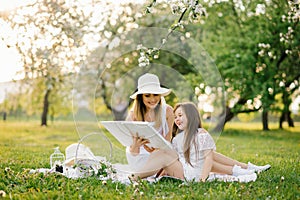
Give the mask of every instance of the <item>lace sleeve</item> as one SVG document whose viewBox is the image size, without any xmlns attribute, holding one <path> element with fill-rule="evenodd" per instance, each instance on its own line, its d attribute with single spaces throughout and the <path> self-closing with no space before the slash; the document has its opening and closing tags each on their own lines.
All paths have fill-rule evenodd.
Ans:
<svg viewBox="0 0 300 200">
<path fill-rule="evenodd" d="M 199 129 L 198 131 L 197 138 L 196 138 L 198 146 L 200 151 L 203 150 L 207 150 L 211 149 L 216 150 L 216 148 L 215 143 L 213 139 L 209 133 L 203 129 Z"/>
</svg>

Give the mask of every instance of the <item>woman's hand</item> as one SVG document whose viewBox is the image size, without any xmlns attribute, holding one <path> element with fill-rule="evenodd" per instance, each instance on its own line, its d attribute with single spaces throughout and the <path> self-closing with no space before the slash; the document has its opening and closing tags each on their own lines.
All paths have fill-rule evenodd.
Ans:
<svg viewBox="0 0 300 200">
<path fill-rule="evenodd" d="M 144 138 L 140 137 L 138 135 L 136 136 L 131 137 L 133 138 L 133 142 L 131 146 L 130 147 L 130 152 L 132 153 L 139 154 L 140 147 L 149 143 L 149 140 Z"/>
</svg>

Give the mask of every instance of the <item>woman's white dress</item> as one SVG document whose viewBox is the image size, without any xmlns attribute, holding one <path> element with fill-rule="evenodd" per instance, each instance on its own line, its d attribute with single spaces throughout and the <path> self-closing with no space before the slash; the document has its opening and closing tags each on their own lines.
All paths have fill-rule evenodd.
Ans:
<svg viewBox="0 0 300 200">
<path fill-rule="evenodd" d="M 148 151 L 147 152 L 143 146 L 140 149 L 140 153 L 137 155 L 132 155 L 130 151 L 130 147 L 126 147 L 126 154 L 127 160 L 129 165 L 132 170 L 136 171 L 140 169 L 144 166 L 148 159 L 150 155 L 150 154 Z M 163 136 L 165 137 L 169 130 L 166 118 L 166 112 L 167 106 L 162 96 L 162 116 L 161 114 L 162 120 L 162 124 L 157 131 Z M 154 126 L 154 122 L 150 122 L 152 126 Z"/>
<path fill-rule="evenodd" d="M 195 138 L 196 142 L 198 146 L 198 158 L 196 152 L 195 147 L 193 144 L 190 148 L 190 161 L 193 166 L 186 162 L 184 156 L 183 146 L 184 138 L 184 132 L 182 132 L 178 134 L 173 138 L 172 143 L 173 147 L 177 152 L 179 156 L 179 159 L 183 166 L 184 174 L 185 178 L 189 181 L 194 180 L 198 181 L 201 175 L 205 157 L 204 150 L 216 150 L 215 142 L 214 141 L 210 134 L 205 130 L 201 128 L 199 128 Z"/>
</svg>

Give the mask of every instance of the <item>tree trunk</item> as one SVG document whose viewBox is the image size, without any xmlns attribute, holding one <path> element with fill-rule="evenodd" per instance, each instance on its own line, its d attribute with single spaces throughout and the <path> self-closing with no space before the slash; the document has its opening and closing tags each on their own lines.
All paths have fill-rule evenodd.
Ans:
<svg viewBox="0 0 300 200">
<path fill-rule="evenodd" d="M 266 111 L 264 110 L 262 114 L 262 118 L 263 130 L 269 130 L 268 123 L 268 111 Z"/>
<path fill-rule="evenodd" d="M 286 121 L 288 122 L 288 126 L 290 127 L 294 127 L 294 122 L 291 116 L 291 112 L 289 111 L 283 111 L 281 114 L 281 116 L 279 122 L 279 128 L 282 129 L 283 127 L 283 122 Z"/>
<path fill-rule="evenodd" d="M 6 121 L 7 117 L 7 112 L 5 110 L 3 113 L 3 121 Z"/>
<path fill-rule="evenodd" d="M 295 127 L 294 124 L 294 122 L 291 116 L 291 112 L 289 110 L 287 117 L 287 119 L 289 127 Z"/>
<path fill-rule="evenodd" d="M 113 114 L 114 118 L 114 120 L 118 121 L 122 121 L 126 119 L 128 106 L 130 103 L 129 101 L 129 104 L 123 104 L 115 105 L 115 107 L 112 107 L 112 106 L 106 95 L 106 86 L 104 80 L 101 80 L 101 85 L 102 91 L 101 95 L 103 99 L 105 106 L 106 104 L 107 109 L 111 110 Z"/>
<path fill-rule="evenodd" d="M 47 119 L 49 104 L 49 95 L 51 91 L 52 90 L 47 90 L 45 95 L 44 98 L 43 107 L 43 111 L 41 119 L 41 126 L 47 126 Z"/>
<path fill-rule="evenodd" d="M 217 133 L 222 131 L 226 123 L 232 119 L 235 115 L 228 106 L 226 106 L 225 111 L 226 112 L 225 115 L 225 121 L 222 120 L 218 121 L 217 125 L 216 126 L 213 130 L 213 132 L 216 132 Z M 221 118 L 224 114 L 224 111 L 221 115 Z"/>
<path fill-rule="evenodd" d="M 283 127 L 283 122 L 286 121 L 288 122 L 289 127 L 294 127 L 294 123 L 292 118 L 291 115 L 291 110 L 290 112 L 289 108 L 292 102 L 289 96 L 289 94 L 286 89 L 285 91 L 284 89 L 282 99 L 284 107 L 282 111 L 281 116 L 279 120 L 279 128 L 282 129 Z"/>
<path fill-rule="evenodd" d="M 283 129 L 283 123 L 285 120 L 285 114 L 286 113 L 282 112 L 279 120 L 279 128 L 282 129 Z"/>
<path fill-rule="evenodd" d="M 127 113 L 127 107 L 121 110 L 113 109 L 112 108 L 112 112 L 114 116 L 114 120 L 118 121 L 122 121 L 126 119 Z"/>
</svg>

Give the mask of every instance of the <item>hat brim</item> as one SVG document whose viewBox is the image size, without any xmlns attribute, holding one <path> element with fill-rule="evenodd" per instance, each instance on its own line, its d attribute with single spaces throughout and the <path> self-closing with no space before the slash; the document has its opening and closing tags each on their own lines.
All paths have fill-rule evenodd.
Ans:
<svg viewBox="0 0 300 200">
<path fill-rule="evenodd" d="M 141 90 L 136 92 L 130 96 L 131 99 L 135 99 L 138 94 L 158 94 L 162 96 L 166 96 L 171 93 L 171 89 L 163 88 L 158 89 L 160 90 Z"/>
<path fill-rule="evenodd" d="M 80 156 L 78 157 L 74 157 L 67 159 L 64 161 L 64 165 L 69 166 L 73 166 L 75 164 L 76 160 L 77 162 L 81 160 L 87 160 L 96 161 L 94 162 L 98 161 L 97 157 L 90 156 L 86 157 L 82 157 Z"/>
</svg>

